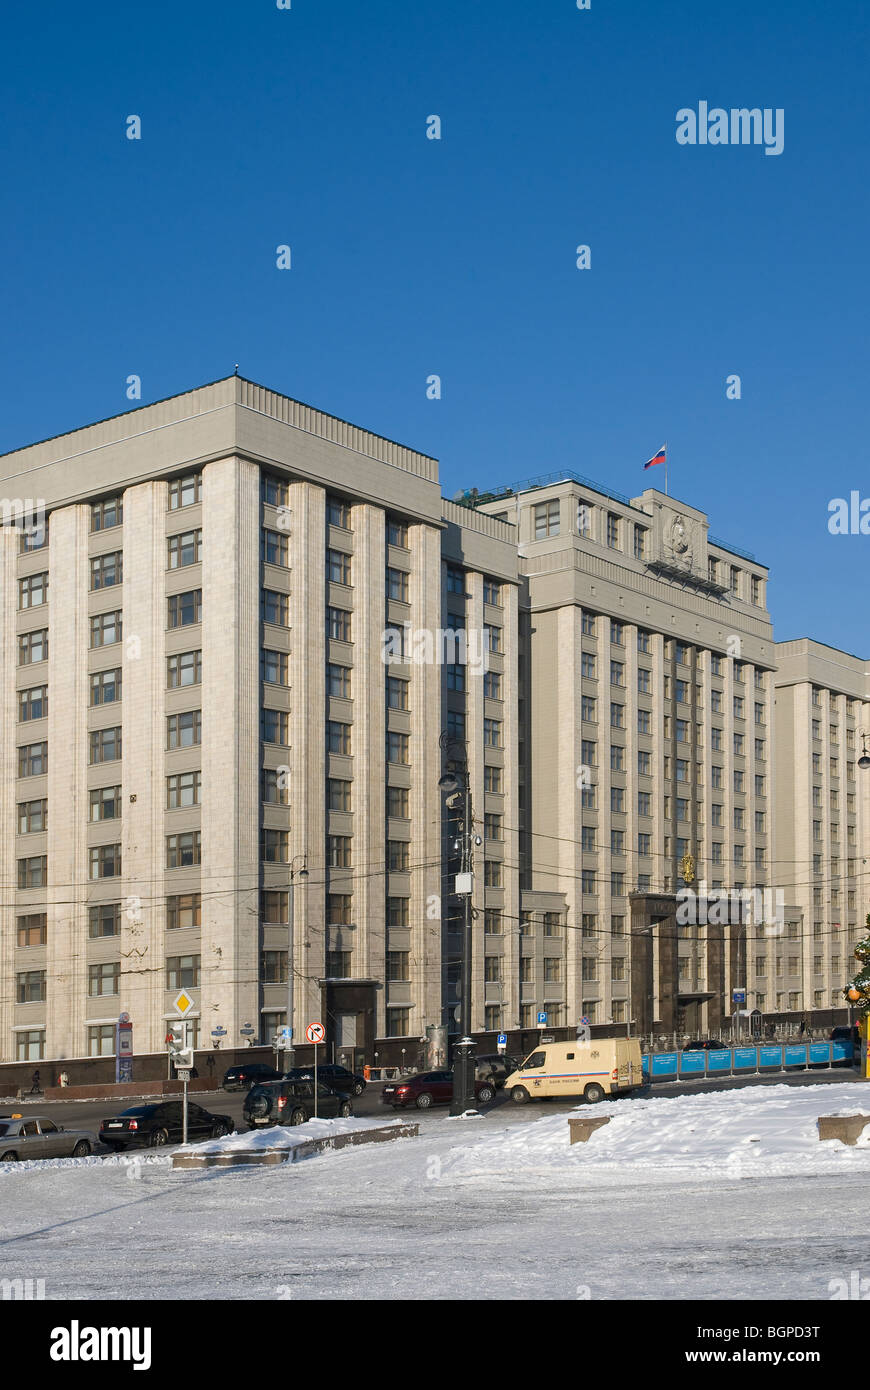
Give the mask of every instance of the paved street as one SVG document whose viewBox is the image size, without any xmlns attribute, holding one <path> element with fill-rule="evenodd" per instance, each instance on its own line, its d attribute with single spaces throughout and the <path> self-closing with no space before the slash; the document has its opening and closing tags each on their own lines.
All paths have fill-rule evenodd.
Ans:
<svg viewBox="0 0 870 1390">
<path fill-rule="evenodd" d="M 97 1133 L 101 1120 L 136 1104 L 155 1102 L 159 1097 L 146 1097 L 141 1102 L 128 1096 L 122 1101 L 67 1101 L 47 1102 L 34 1096 L 24 1101 L 0 1105 L 1 1113 L 45 1111 L 60 1126 L 90 1129 Z M 699 1080 L 659 1084 L 652 1093 L 662 1095 L 694 1094 L 749 1087 L 789 1084 L 795 1086 L 837 1084 L 860 1079 L 849 1069 L 836 1069 L 831 1071 L 816 1071 L 786 1076 L 779 1074 L 766 1077 L 723 1078 L 709 1081 Z M 577 1100 L 550 1100 L 524 1106 L 515 1105 L 504 1091 L 499 1091 L 490 1110 L 498 1109 L 500 1120 L 507 1123 L 520 1122 L 538 1115 L 571 1111 L 576 1108 Z M 211 1112 L 229 1116 L 240 1129 L 244 1127 L 242 1113 L 245 1093 L 217 1090 L 212 1092 L 198 1092 L 190 1098 Z M 381 1104 L 381 1083 L 372 1083 L 362 1097 L 353 1098 L 354 1114 L 392 1119 L 397 1112 Z M 447 1108 L 442 1106 L 423 1111 L 411 1108 L 408 1114 L 415 1122 L 427 1127 L 444 1123 L 449 1117 Z"/>
</svg>

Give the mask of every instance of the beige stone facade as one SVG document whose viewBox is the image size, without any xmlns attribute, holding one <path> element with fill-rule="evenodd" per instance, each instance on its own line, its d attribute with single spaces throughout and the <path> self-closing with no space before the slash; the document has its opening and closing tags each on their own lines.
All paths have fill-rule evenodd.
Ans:
<svg viewBox="0 0 870 1390">
<path fill-rule="evenodd" d="M 868 855 L 870 778 L 855 772 L 856 742 L 868 719 L 868 663 L 810 642 L 775 644 L 766 603 L 767 569 L 744 551 L 711 538 L 704 513 L 652 489 L 630 500 L 569 474 L 460 505 L 441 498 L 436 461 L 235 376 L 0 458 L 0 496 L 43 499 L 49 520 L 44 538 L 0 527 L 0 851 L 7 892 L 0 923 L 0 1061 L 111 1056 L 118 1013 L 131 1014 L 136 1053 L 160 1051 L 179 988 L 189 989 L 199 1047 L 270 1041 L 287 1016 L 289 974 L 297 1040 L 308 1021 L 323 1019 L 337 1054 L 358 1065 L 404 1046 L 413 1061 L 428 1027 L 450 1025 L 457 1000 L 460 949 L 456 833 L 437 781 L 447 765 L 465 761 L 474 814 L 472 1027 L 476 1033 L 573 1026 L 583 1014 L 596 1023 L 719 1029 L 737 986 L 770 1013 L 835 1005 L 862 916 L 860 860 Z M 670 921 L 690 854 L 699 892 L 780 887 L 788 905 L 778 933 Z"/>
</svg>

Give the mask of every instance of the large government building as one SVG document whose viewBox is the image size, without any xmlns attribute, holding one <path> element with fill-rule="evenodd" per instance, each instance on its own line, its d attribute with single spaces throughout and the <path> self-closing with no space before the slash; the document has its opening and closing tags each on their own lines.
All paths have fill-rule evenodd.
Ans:
<svg viewBox="0 0 870 1390">
<path fill-rule="evenodd" d="M 870 663 L 809 641 L 774 642 L 765 565 L 710 535 L 705 514 L 652 488 L 630 500 L 568 473 L 450 502 L 441 496 L 435 460 L 235 376 L 0 457 L 0 877 L 0 1063 L 111 1057 L 119 1013 L 130 1014 L 136 1054 L 160 1054 L 179 990 L 188 991 L 197 1047 L 270 1045 L 280 1026 L 325 1020 L 329 1045 L 350 1064 L 416 1058 L 423 1039 L 454 1030 L 463 903 L 454 894 L 462 831 L 438 782 L 445 770 L 459 770 L 473 804 L 473 1032 L 511 1034 L 516 1045 L 579 1020 L 643 1031 L 721 1030 L 737 987 L 765 1014 L 795 1015 L 838 1007 L 864 913 L 862 863 L 870 849 L 870 775 L 856 770 L 860 729 L 869 727 Z M 741 894 L 754 888 L 779 910 L 747 915 Z M 732 889 L 727 918 L 708 910 Z"/>
</svg>

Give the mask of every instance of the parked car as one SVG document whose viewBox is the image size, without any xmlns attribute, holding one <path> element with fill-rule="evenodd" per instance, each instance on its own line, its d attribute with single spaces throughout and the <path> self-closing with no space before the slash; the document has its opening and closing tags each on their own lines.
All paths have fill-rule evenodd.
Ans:
<svg viewBox="0 0 870 1390">
<path fill-rule="evenodd" d="M 494 1082 L 497 1089 L 502 1089 L 508 1076 L 519 1067 L 522 1058 L 500 1054 L 484 1054 L 475 1057 L 476 1077 L 480 1080 L 488 1080 Z"/>
<path fill-rule="evenodd" d="M 318 1081 L 322 1082 L 335 1091 L 356 1096 L 362 1095 L 366 1089 L 367 1083 L 364 1077 L 351 1071 L 339 1064 L 318 1065 L 317 1071 Z M 314 1071 L 313 1067 L 296 1067 L 284 1073 L 284 1077 L 291 1079 L 313 1080 Z"/>
<path fill-rule="evenodd" d="M 718 1040 L 712 1039 L 690 1041 L 683 1045 L 682 1051 L 696 1051 L 700 1050 L 713 1051 L 727 1050 L 727 1045 Z"/>
<path fill-rule="evenodd" d="M 159 1147 L 171 1143 L 181 1143 L 183 1138 L 183 1102 L 174 1100 L 132 1107 L 101 1122 L 100 1139 L 114 1151 L 139 1146 Z M 192 1142 L 221 1137 L 235 1131 L 235 1123 L 230 1116 L 212 1114 L 196 1104 L 188 1102 L 188 1140 Z"/>
<path fill-rule="evenodd" d="M 274 1125 L 298 1125 L 314 1117 L 314 1084 L 312 1079 L 288 1077 L 280 1080 L 256 1085 L 248 1093 L 243 1104 L 243 1116 L 250 1129 Z M 349 1095 L 317 1081 L 317 1118 L 346 1118 L 353 1115 L 353 1106 Z"/>
<path fill-rule="evenodd" d="M 267 1064 L 257 1063 L 231 1067 L 225 1072 L 222 1083 L 222 1088 L 227 1091 L 239 1091 L 249 1089 L 252 1085 L 268 1081 L 280 1079 L 282 1073 Z"/>
<path fill-rule="evenodd" d="M 58 1157 L 84 1157 L 90 1155 L 98 1146 L 97 1136 L 91 1131 L 76 1129 L 66 1129 L 45 1116 L 13 1114 L 0 1116 L 0 1163 Z"/>
<path fill-rule="evenodd" d="M 433 1071 L 403 1078 L 384 1087 L 382 1094 L 382 1103 L 390 1105 L 396 1109 L 412 1105 L 419 1109 L 425 1109 L 437 1104 L 449 1104 L 453 1098 L 453 1073 L 449 1071 Z M 495 1099 L 496 1087 L 494 1082 L 487 1078 L 475 1080 L 475 1096 L 478 1103 L 484 1105 L 489 1104 Z"/>
</svg>

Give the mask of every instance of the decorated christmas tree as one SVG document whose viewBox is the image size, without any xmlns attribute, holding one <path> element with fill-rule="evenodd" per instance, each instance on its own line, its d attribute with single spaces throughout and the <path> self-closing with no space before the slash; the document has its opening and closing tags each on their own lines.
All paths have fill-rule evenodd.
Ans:
<svg viewBox="0 0 870 1390">
<path fill-rule="evenodd" d="M 853 978 L 844 990 L 844 996 L 849 1003 L 858 1010 L 861 1015 L 866 1015 L 870 1007 L 870 913 L 865 919 L 865 925 L 868 929 L 868 934 L 856 945 L 854 954 L 859 966 Z"/>
</svg>

